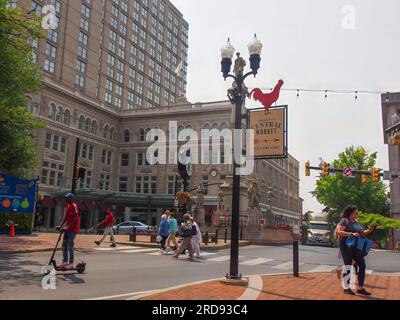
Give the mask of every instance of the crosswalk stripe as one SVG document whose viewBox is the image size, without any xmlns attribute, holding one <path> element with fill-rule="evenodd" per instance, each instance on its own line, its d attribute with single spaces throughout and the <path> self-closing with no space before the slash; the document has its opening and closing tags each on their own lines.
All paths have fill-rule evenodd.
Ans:
<svg viewBox="0 0 400 320">
<path fill-rule="evenodd" d="M 253 259 L 242 262 L 240 262 L 240 265 L 249 266 L 253 266 L 258 265 L 269 262 L 274 261 L 274 259 L 258 258 L 257 259 Z"/>
<path fill-rule="evenodd" d="M 230 260 L 230 256 L 228 255 L 224 256 L 222 256 L 214 258 L 207 259 L 207 261 L 219 262 L 223 262 L 228 261 Z M 243 258 L 243 256 L 239 256 L 239 260 L 241 258 Z"/>
<path fill-rule="evenodd" d="M 338 268 L 334 266 L 324 265 L 320 265 L 308 271 L 309 272 L 311 273 L 316 272 L 331 272 L 336 269 Z"/>
<path fill-rule="evenodd" d="M 104 248 L 100 247 L 94 248 L 93 249 L 97 251 L 120 251 L 122 250 L 135 249 L 140 247 L 129 246 L 125 246 L 127 247 L 121 247 L 111 248 L 113 247 Z"/>
<path fill-rule="evenodd" d="M 142 253 L 153 252 L 157 252 L 157 250 L 159 254 L 159 249 L 137 249 L 135 250 L 127 250 L 119 251 L 117 252 L 124 253 Z"/>
<path fill-rule="evenodd" d="M 293 267 L 293 263 L 292 261 L 289 261 L 284 263 L 271 267 L 274 269 L 289 270 L 291 270 Z M 304 265 L 304 263 L 299 263 L 299 265 Z"/>
</svg>

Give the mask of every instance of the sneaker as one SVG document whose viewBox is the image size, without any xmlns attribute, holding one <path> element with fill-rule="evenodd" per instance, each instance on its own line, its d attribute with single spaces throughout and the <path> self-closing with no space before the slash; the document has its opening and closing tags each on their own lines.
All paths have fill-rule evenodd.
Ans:
<svg viewBox="0 0 400 320">
<path fill-rule="evenodd" d="M 116 248 L 116 244 L 111 244 L 110 247 L 115 248 Z"/>
<path fill-rule="evenodd" d="M 368 292 L 364 289 L 359 289 L 358 291 L 357 289 L 357 294 L 363 295 L 366 296 L 371 296 L 371 293 Z"/>
<path fill-rule="evenodd" d="M 347 295 L 355 296 L 355 293 L 350 289 L 346 289 L 342 292 Z"/>
<path fill-rule="evenodd" d="M 74 269 L 74 268 L 73 264 L 66 264 L 64 267 L 65 270 L 70 270 Z"/>
<path fill-rule="evenodd" d="M 94 243 L 98 246 L 100 246 L 101 242 L 100 244 L 100 241 L 94 241 Z"/>
</svg>

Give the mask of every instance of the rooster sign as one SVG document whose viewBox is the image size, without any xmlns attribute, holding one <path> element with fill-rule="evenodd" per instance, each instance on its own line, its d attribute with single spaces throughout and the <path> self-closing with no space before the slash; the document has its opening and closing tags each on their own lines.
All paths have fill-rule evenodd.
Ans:
<svg viewBox="0 0 400 320">
<path fill-rule="evenodd" d="M 257 88 L 251 91 L 250 93 L 250 97 L 251 97 L 256 101 L 257 101 L 261 102 L 265 109 L 265 113 L 268 114 L 271 112 L 269 110 L 273 104 L 278 100 L 280 95 L 280 91 L 284 83 L 284 81 L 283 80 L 279 80 L 277 85 L 275 87 L 271 93 L 266 93 L 264 94 L 261 90 Z"/>
</svg>

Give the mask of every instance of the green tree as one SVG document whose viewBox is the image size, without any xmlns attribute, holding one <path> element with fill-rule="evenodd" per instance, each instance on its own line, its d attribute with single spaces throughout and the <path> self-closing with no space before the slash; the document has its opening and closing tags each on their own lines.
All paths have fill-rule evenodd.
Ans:
<svg viewBox="0 0 400 320">
<path fill-rule="evenodd" d="M 341 212 L 346 206 L 351 204 L 357 206 L 361 212 L 370 212 L 383 215 L 388 217 L 390 210 L 390 203 L 386 188 L 383 182 L 374 183 L 369 179 L 368 184 L 362 184 L 360 175 L 354 178 L 344 177 L 341 173 L 336 175 L 325 177 L 321 177 L 317 184 L 316 189 L 313 194 L 319 202 L 326 206 L 325 210 L 329 215 L 331 222 L 336 223 L 339 221 Z M 348 166 L 354 169 L 368 171 L 372 169 L 376 164 L 377 153 L 370 154 L 362 147 L 352 147 L 347 148 L 344 152 L 340 153 L 338 158 L 331 164 L 336 168 L 343 168 Z"/>
<path fill-rule="evenodd" d="M 35 92 L 41 88 L 41 79 L 42 75 L 37 64 L 32 61 L 32 49 L 29 43 L 31 39 L 38 39 L 42 37 L 41 21 L 39 17 L 28 18 L 27 12 L 17 8 L 7 6 L 8 0 L 0 0 L 0 171 L 20 177 L 31 177 L 32 171 L 37 163 L 35 148 L 32 140 L 35 129 L 44 125 L 35 119 L 27 109 L 28 100 L 26 94 Z"/>
</svg>

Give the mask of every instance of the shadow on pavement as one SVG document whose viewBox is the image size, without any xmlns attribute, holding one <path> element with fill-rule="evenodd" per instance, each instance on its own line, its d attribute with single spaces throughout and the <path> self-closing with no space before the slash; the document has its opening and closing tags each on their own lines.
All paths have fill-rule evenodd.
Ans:
<svg viewBox="0 0 400 320">
<path fill-rule="evenodd" d="M 23 256 L 15 254 L 0 254 L 0 272 L 2 280 L 1 279 L 2 284 L 0 287 L 0 292 L 5 292 L 4 288 L 27 286 L 34 285 L 40 287 L 42 278 L 41 269 L 44 265 L 36 261 L 30 260 Z M 33 271 L 36 269 L 38 271 Z"/>
</svg>

